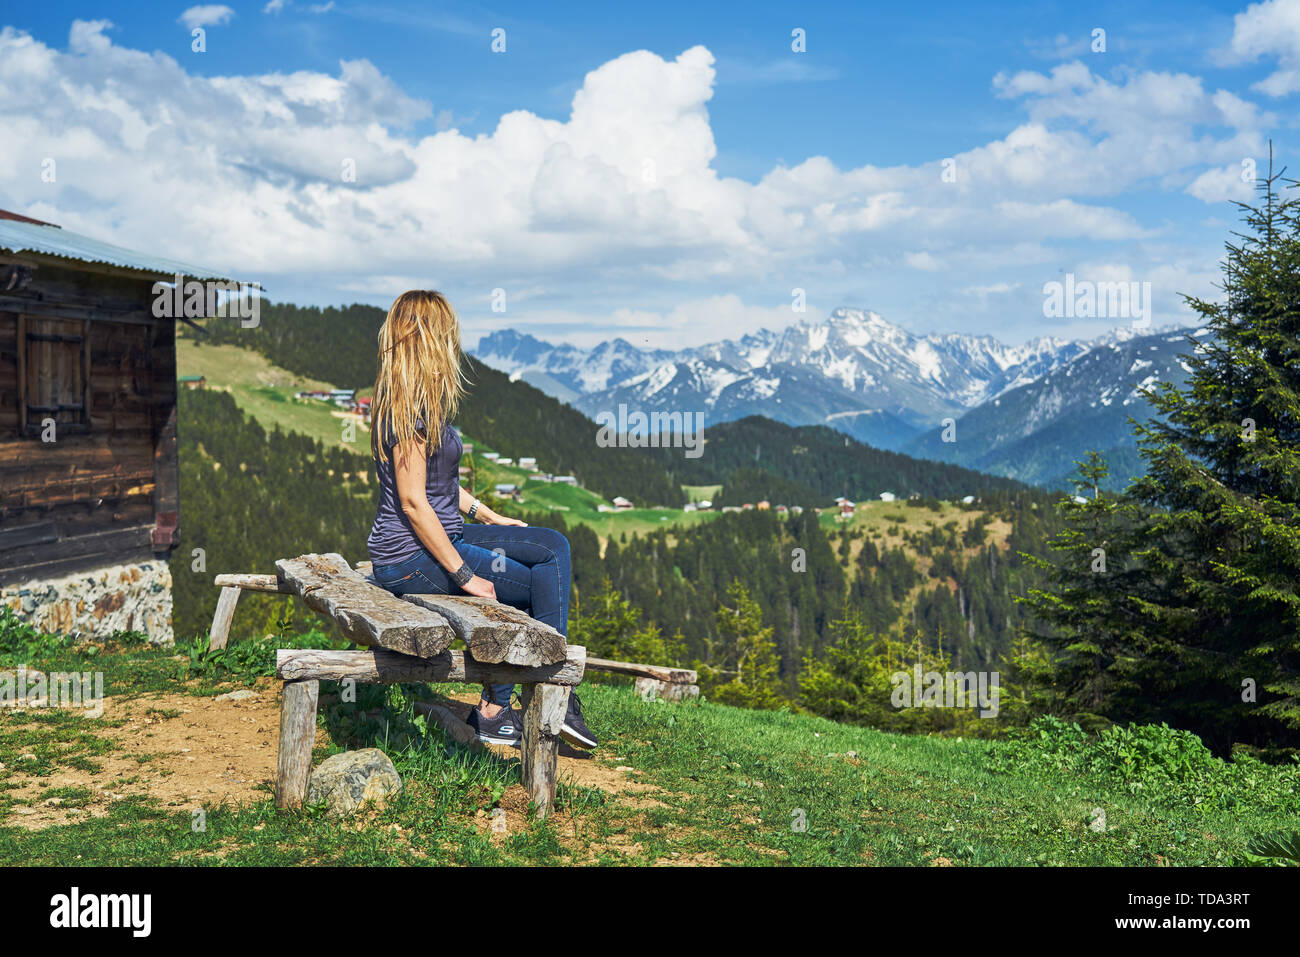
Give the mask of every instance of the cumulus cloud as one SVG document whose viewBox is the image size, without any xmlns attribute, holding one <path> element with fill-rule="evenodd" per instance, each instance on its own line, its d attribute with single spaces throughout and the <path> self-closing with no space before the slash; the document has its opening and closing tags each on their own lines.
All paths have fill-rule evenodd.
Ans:
<svg viewBox="0 0 1300 957">
<path fill-rule="evenodd" d="M 994 78 L 995 94 L 1020 102 L 1028 118 L 1004 137 L 950 157 L 953 179 L 940 158 L 908 165 L 843 168 L 822 155 L 775 167 L 755 183 L 719 175 L 709 109 L 720 67 L 702 45 L 668 59 L 644 50 L 618 56 L 586 74 L 562 120 L 518 110 L 504 114 L 491 131 L 467 136 L 452 126 L 454 105 L 409 96 L 370 60 L 343 60 L 337 70 L 201 77 L 168 55 L 117 46 L 103 20 L 74 22 L 65 52 L 10 27 L 0 31 L 0 125 L 12 133 L 0 160 L 5 206 L 127 245 L 235 269 L 242 279 L 289 277 L 340 298 L 347 291 L 384 298 L 405 285 L 454 285 L 477 295 L 493 288 L 567 290 L 536 295 L 528 320 L 579 316 L 579 301 L 607 327 L 637 329 L 650 322 L 665 335 L 687 335 L 709 310 L 746 330 L 759 320 L 788 325 L 788 289 L 820 290 L 851 279 L 915 270 L 958 281 L 956 294 L 975 283 L 996 289 L 990 272 L 1060 261 L 1062 245 L 1081 240 L 1143 246 L 1155 232 L 1106 200 L 1144 181 L 1212 202 L 1222 171 L 1261 150 L 1261 128 L 1272 119 L 1245 100 L 1185 74 L 1142 72 L 1108 80 L 1076 62 Z M 45 184 L 38 175 L 45 157 L 58 160 L 58 182 Z M 705 306 L 666 307 L 665 299 Z"/>
<path fill-rule="evenodd" d="M 231 20 L 235 16 L 235 12 L 231 7 L 224 5 L 196 5 L 185 10 L 177 20 L 191 30 L 201 27 L 223 25 Z"/>
<path fill-rule="evenodd" d="M 1262 3 L 1253 4 L 1234 17 L 1233 33 L 1226 47 L 1216 52 L 1216 59 L 1223 64 L 1230 65 L 1256 61 L 1261 58 L 1276 58 L 1278 68 L 1269 76 L 1255 85 L 1255 89 L 1274 97 L 1281 97 L 1300 91 L 1300 0 L 1267 0 Z"/>
</svg>

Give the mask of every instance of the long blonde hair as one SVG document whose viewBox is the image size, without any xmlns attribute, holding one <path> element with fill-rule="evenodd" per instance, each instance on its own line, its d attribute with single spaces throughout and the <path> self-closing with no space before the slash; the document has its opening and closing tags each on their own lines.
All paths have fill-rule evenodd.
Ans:
<svg viewBox="0 0 1300 957">
<path fill-rule="evenodd" d="M 440 292 L 428 290 L 414 290 L 403 293 L 394 302 L 378 334 L 379 349 L 378 372 L 372 402 L 371 452 L 376 459 L 383 457 L 384 437 L 391 429 L 396 444 L 422 438 L 429 454 L 440 445 L 445 425 L 454 417 L 465 390 L 459 323 L 455 311 Z M 424 428 L 422 437 L 416 423 L 422 420 Z"/>
</svg>

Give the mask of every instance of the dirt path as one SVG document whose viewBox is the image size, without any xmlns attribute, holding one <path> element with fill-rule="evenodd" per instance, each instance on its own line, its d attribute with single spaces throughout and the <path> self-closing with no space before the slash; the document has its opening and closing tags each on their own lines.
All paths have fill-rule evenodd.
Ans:
<svg viewBox="0 0 1300 957">
<path fill-rule="evenodd" d="M 113 740 L 120 748 L 94 758 L 98 771 L 61 768 L 49 776 L 24 775 L 22 755 L 14 755 L 5 772 L 18 787 L 7 792 L 17 801 L 2 822 L 34 830 L 107 814 L 113 803 L 132 796 L 149 797 L 168 807 L 187 810 L 210 809 L 222 804 L 242 806 L 269 799 L 275 775 L 279 718 L 279 683 L 266 678 L 234 700 L 167 693 L 104 698 L 104 718 L 114 723 L 89 728 L 92 733 Z M 648 793 L 657 789 L 636 781 L 634 772 L 595 760 L 591 753 L 575 750 L 562 742 L 558 762 L 560 779 L 624 796 L 630 805 L 645 806 L 658 802 Z M 522 827 L 528 799 L 520 786 L 511 787 L 501 802 L 512 830 Z M 473 692 L 451 696 L 447 705 L 463 719 L 478 697 Z M 92 795 L 84 801 L 40 797 L 50 789 L 81 788 Z M 493 749 L 506 757 L 518 755 L 516 749 L 501 747 Z M 317 745 L 326 743 L 325 731 L 317 730 Z"/>
</svg>

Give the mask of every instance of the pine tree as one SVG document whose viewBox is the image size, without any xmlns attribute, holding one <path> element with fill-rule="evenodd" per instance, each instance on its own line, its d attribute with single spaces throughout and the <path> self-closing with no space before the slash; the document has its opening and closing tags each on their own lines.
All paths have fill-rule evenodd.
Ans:
<svg viewBox="0 0 1300 957">
<path fill-rule="evenodd" d="M 780 693 L 779 660 L 771 626 L 763 627 L 760 607 L 750 596 L 743 584 L 735 579 L 727 589 L 728 604 L 717 610 L 717 626 L 724 647 L 722 659 L 726 664 L 734 663 L 733 678 L 725 683 L 716 683 L 724 671 L 711 668 L 701 668 L 701 679 L 705 684 L 711 698 L 722 703 L 758 709 L 775 709 L 787 704 Z"/>
<path fill-rule="evenodd" d="M 1260 180 L 1261 206 L 1240 204 L 1248 231 L 1227 244 L 1223 303 L 1186 298 L 1205 323 L 1185 361 L 1189 374 L 1182 388 L 1166 382 L 1147 392 L 1157 418 L 1135 427 L 1147 473 L 1129 486 L 1129 500 L 1119 501 L 1096 492 L 1088 505 L 1064 507 L 1073 520 L 1057 544 L 1065 559 L 1048 571 L 1055 588 L 1031 593 L 1037 617 L 1051 625 L 1064 692 L 1075 706 L 1117 719 L 1160 720 L 1198 732 L 1218 755 L 1227 755 L 1234 741 L 1273 746 L 1300 745 L 1300 516 L 1300 198 L 1277 195 L 1283 174 L 1272 172 Z M 1107 577 L 1084 571 L 1089 546 L 1105 548 Z M 1083 472 L 1095 487 L 1103 474 L 1092 459 Z"/>
<path fill-rule="evenodd" d="M 1241 205 L 1248 231 L 1226 247 L 1224 303 L 1188 298 L 1189 305 L 1204 319 L 1207 334 L 1187 361 L 1190 377 L 1181 391 L 1165 383 L 1150 399 L 1161 418 L 1138 427 L 1139 444 L 1148 472 L 1130 488 L 1135 500 L 1158 510 L 1142 533 L 1146 544 L 1137 553 L 1156 585 L 1155 594 L 1142 605 L 1147 631 L 1176 651 L 1171 664 L 1180 693 L 1193 692 L 1181 707 L 1193 727 L 1205 730 L 1210 746 L 1223 753 L 1238 736 L 1259 743 L 1300 743 L 1300 604 L 1296 589 L 1300 574 L 1300 197 L 1278 195 L 1285 171 L 1273 173 L 1271 156 L 1269 174 L 1260 181 L 1261 206 Z M 1260 695 L 1256 702 L 1244 691 L 1253 681 Z"/>
</svg>

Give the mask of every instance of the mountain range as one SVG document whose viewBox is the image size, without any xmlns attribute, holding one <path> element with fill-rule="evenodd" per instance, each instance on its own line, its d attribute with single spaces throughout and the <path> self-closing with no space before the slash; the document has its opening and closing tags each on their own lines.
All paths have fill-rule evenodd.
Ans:
<svg viewBox="0 0 1300 957">
<path fill-rule="evenodd" d="M 1088 447 L 1107 453 L 1121 486 L 1137 463 L 1128 417 L 1142 418 L 1151 411 L 1137 390 L 1158 381 L 1183 382 L 1188 330 L 1118 327 L 1090 341 L 1045 336 L 1011 347 L 988 335 L 913 333 L 869 310 L 840 308 L 822 322 L 797 322 L 782 331 L 765 330 L 682 350 L 641 349 L 618 337 L 586 350 L 569 344 L 552 344 L 511 329 L 485 335 L 472 352 L 481 362 L 529 383 L 592 417 L 618 408 L 705 413 L 706 422 L 725 422 L 759 414 L 790 425 L 825 425 L 875 447 L 953 463 L 1038 484 L 1061 486 Z M 955 424 L 955 441 L 942 441 L 949 420 Z"/>
</svg>

